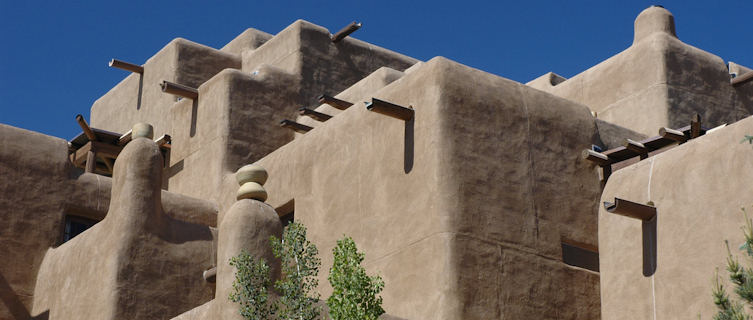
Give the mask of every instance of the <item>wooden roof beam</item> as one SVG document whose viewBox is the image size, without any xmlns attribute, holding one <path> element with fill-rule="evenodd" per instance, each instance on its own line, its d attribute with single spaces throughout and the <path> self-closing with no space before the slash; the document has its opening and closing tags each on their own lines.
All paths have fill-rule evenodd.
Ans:
<svg viewBox="0 0 753 320">
<path fill-rule="evenodd" d="M 304 107 L 301 107 L 298 111 L 300 115 L 305 116 L 307 116 L 315 120 L 322 122 L 329 120 L 332 116 Z"/>
<path fill-rule="evenodd" d="M 669 128 L 664 127 L 659 129 L 659 135 L 666 139 L 669 139 L 675 141 L 679 143 L 683 143 L 687 141 L 688 137 L 681 131 Z"/>
<path fill-rule="evenodd" d="M 318 101 L 323 104 L 327 104 L 338 109 L 343 110 L 344 110 L 353 105 L 353 103 L 338 99 L 328 95 L 324 94 L 323 94 L 318 97 L 317 98 Z"/>
<path fill-rule="evenodd" d="M 636 154 L 640 156 L 641 159 L 644 159 L 648 157 L 648 154 L 650 150 L 642 143 L 631 139 L 626 139 L 622 146 Z"/>
<path fill-rule="evenodd" d="M 171 136 L 166 134 L 165 134 L 156 140 L 155 141 L 158 147 L 162 148 L 165 147 L 169 148 L 170 146 L 171 140 Z"/>
<path fill-rule="evenodd" d="M 291 120 L 285 119 L 280 122 L 280 127 L 287 128 L 299 133 L 306 133 L 311 130 L 313 129 L 313 128 L 296 122 Z"/>
<path fill-rule="evenodd" d="M 95 134 L 89 126 L 82 115 L 81 114 L 77 114 L 75 118 L 77 122 L 82 129 L 84 133 L 90 141 L 96 141 L 97 139 Z"/>
<path fill-rule="evenodd" d="M 135 73 L 142 74 L 143 74 L 144 70 L 144 67 L 142 66 L 126 62 L 121 60 L 116 59 L 112 58 L 108 64 L 111 67 L 117 68 Z"/>
<path fill-rule="evenodd" d="M 690 138 L 693 139 L 698 137 L 702 135 L 701 128 L 701 119 L 700 115 L 696 113 L 692 118 L 690 126 Z"/>
<path fill-rule="evenodd" d="M 333 35 L 332 34 L 331 40 L 333 43 L 337 43 L 357 30 L 362 26 L 362 23 L 357 23 L 354 21 Z"/>
<path fill-rule="evenodd" d="M 395 118 L 406 121 L 411 120 L 414 116 L 415 112 L 412 108 L 408 108 L 395 104 L 382 100 L 373 97 L 371 102 L 366 102 L 366 109 L 368 110 Z"/>
<path fill-rule="evenodd" d="M 586 160 L 593 162 L 601 166 L 606 166 L 611 164 L 611 161 L 608 156 L 602 153 L 600 153 L 590 149 L 584 149 L 581 154 L 581 157 Z"/>
<path fill-rule="evenodd" d="M 167 81 L 163 81 L 160 85 L 163 92 L 195 100 L 198 98 L 198 89 L 194 88 L 188 86 Z"/>
<path fill-rule="evenodd" d="M 614 202 L 604 202 L 603 204 L 605 209 L 609 212 L 644 221 L 648 221 L 652 219 L 656 216 L 656 208 L 652 205 L 646 205 L 622 199 L 618 198 L 614 198 Z"/>
</svg>

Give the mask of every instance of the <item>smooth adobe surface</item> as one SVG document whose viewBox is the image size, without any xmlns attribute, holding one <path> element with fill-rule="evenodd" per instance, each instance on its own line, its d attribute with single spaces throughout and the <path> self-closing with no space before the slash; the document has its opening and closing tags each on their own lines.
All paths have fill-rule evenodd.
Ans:
<svg viewBox="0 0 753 320">
<path fill-rule="evenodd" d="M 154 126 L 154 132 L 156 137 L 166 134 L 173 135 L 173 129 L 170 120 L 170 109 L 178 99 L 174 95 L 163 93 L 159 85 L 164 80 L 194 88 L 198 87 L 207 80 L 225 68 L 240 68 L 241 62 L 239 55 L 214 49 L 182 38 L 176 38 L 169 43 L 143 64 L 144 68 L 144 74 L 131 74 L 94 103 L 91 108 L 91 126 L 97 128 L 125 134 L 135 122 L 147 122 Z"/>
<path fill-rule="evenodd" d="M 385 66 L 405 69 L 417 60 L 348 37 L 335 45 L 328 39 L 328 30 L 304 21 L 298 21 L 271 38 L 253 29 L 249 29 L 228 44 L 223 50 L 243 53 L 243 71 L 235 67 L 212 73 L 204 70 L 217 70 L 218 62 L 191 72 L 196 55 L 186 55 L 186 61 L 180 60 L 176 63 L 186 66 L 180 69 L 190 74 L 197 73 L 194 77 L 207 76 L 206 81 L 196 85 L 200 94 L 197 100 L 165 101 L 150 108 L 160 111 L 155 129 L 155 134 L 159 135 L 161 126 L 174 138 L 170 157 L 170 169 L 166 172 L 167 190 L 217 202 L 222 213 L 236 198 L 225 196 L 231 188 L 220 188 L 229 174 L 245 164 L 254 162 L 293 139 L 295 134 L 276 125 L 283 119 L 295 119 L 298 108 L 326 90 L 338 91 L 353 84 L 373 71 Z M 120 107 L 117 112 L 126 114 L 121 118 L 101 122 L 100 126 L 112 130 L 133 119 L 142 117 L 143 111 Z M 171 69 L 172 62 L 164 58 L 182 41 L 169 45 L 149 61 L 156 70 Z M 212 56 L 224 57 L 226 52 L 208 50 L 202 61 L 209 64 Z M 98 108 L 92 108 L 93 116 L 104 113 Z M 125 90 L 115 88 L 112 94 Z M 101 119 L 112 116 L 105 112 Z M 188 46 L 197 52 L 201 50 Z"/>
<path fill-rule="evenodd" d="M 84 319 L 156 318 L 176 315 L 212 298 L 213 289 L 199 275 L 213 263 L 213 235 L 209 227 L 173 219 L 163 212 L 161 197 L 162 158 L 155 142 L 144 138 L 136 138 L 126 146 L 116 162 L 112 187 L 112 198 L 107 216 L 90 229 L 62 245 L 48 250 L 45 255 L 37 275 L 32 315 L 48 313 L 50 319 Z M 150 282 L 157 290 L 142 285 Z"/>
<path fill-rule="evenodd" d="M 745 223 L 740 207 L 750 208 L 753 188 L 748 178 L 753 174 L 753 151 L 749 144 L 739 143 L 742 136 L 753 133 L 753 116 L 615 172 L 605 187 L 601 201 L 610 201 L 617 197 L 640 203 L 653 202 L 658 210 L 655 225 L 655 242 L 651 242 L 651 229 L 643 226 L 640 221 L 609 213 L 602 207 L 599 212 L 599 234 L 601 277 L 602 317 L 608 319 L 694 318 L 700 314 L 703 318 L 710 318 L 716 311 L 711 295 L 712 279 L 717 269 L 731 295 L 725 269 L 727 256 L 724 241 L 729 240 L 733 255 L 742 254 L 736 249 L 743 241 L 741 227 Z M 646 264 L 653 264 L 656 273 L 646 275 L 643 270 Z M 643 247 L 647 240 L 650 246 Z"/>
<path fill-rule="evenodd" d="M 0 277 L 2 281 L 0 292 L 4 302 L 0 304 L 0 319 L 24 318 L 31 315 L 37 276 L 48 249 L 61 246 L 66 214 L 98 221 L 106 217 L 110 202 L 112 179 L 104 176 L 88 173 L 71 165 L 68 159 L 68 146 L 65 140 L 0 124 L 0 176 L 2 176 L 0 204 L 6 222 L 0 226 L 0 240 L 4 245 L 0 247 L 0 255 L 5 258 L 0 261 Z M 216 226 L 218 208 L 215 203 L 178 194 L 162 191 L 162 207 L 166 215 L 174 219 L 207 226 Z M 82 255 L 91 249 L 83 249 Z"/>
<path fill-rule="evenodd" d="M 587 164 L 577 160 L 577 148 L 589 147 L 596 132 L 594 120 L 585 107 L 443 59 L 437 57 L 381 89 L 354 101 L 364 101 L 374 97 L 416 109 L 415 120 L 410 123 L 367 111 L 362 102 L 356 104 L 257 162 L 271 173 L 267 187 L 271 206 L 282 207 L 294 200 L 296 219 L 308 225 L 310 237 L 323 252 L 329 252 L 341 234 L 351 235 L 367 255 L 366 268 L 382 275 L 387 285 L 384 293 L 385 307 L 392 315 L 412 319 L 483 319 L 499 317 L 518 318 L 530 313 L 542 318 L 598 318 L 598 274 L 564 265 L 561 260 L 560 243 L 561 237 L 596 246 L 596 205 L 599 189 L 598 178 Z M 323 270 L 330 268 L 331 258 L 323 255 Z M 558 132 L 555 139 L 544 128 Z M 423 301 L 419 306 L 403 301 Z M 321 292 L 326 296 L 329 290 L 325 285 Z M 545 145 L 537 151 L 532 145 Z"/>
<path fill-rule="evenodd" d="M 324 93 L 333 95 L 347 88 L 381 67 L 388 67 L 401 71 L 415 64 L 418 60 L 403 55 L 359 40 L 350 36 L 335 44 L 330 41 L 330 33 L 327 29 L 299 19 L 257 49 L 244 51 L 242 72 L 253 73 L 259 65 L 266 64 L 272 65 L 299 76 L 301 80 L 296 104 L 305 106 L 318 105 L 315 98 Z"/>
</svg>

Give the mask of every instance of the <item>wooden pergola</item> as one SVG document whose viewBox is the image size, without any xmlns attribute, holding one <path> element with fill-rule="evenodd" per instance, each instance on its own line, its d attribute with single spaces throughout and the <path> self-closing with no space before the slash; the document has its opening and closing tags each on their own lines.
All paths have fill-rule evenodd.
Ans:
<svg viewBox="0 0 753 320">
<path fill-rule="evenodd" d="M 582 158 L 598 165 L 603 169 L 603 182 L 605 184 L 612 172 L 612 165 L 639 156 L 641 160 L 646 159 L 650 153 L 674 144 L 676 143 L 681 144 L 705 134 L 707 129 L 701 127 L 701 122 L 700 115 L 695 114 L 692 119 L 690 125 L 678 129 L 662 128 L 659 129 L 659 135 L 639 141 L 635 141 L 630 139 L 626 139 L 622 146 L 602 152 L 586 149 L 582 151 Z"/>
<path fill-rule="evenodd" d="M 77 167 L 82 168 L 87 172 L 111 176 L 113 172 L 114 164 L 119 154 L 127 143 L 131 141 L 131 130 L 124 134 L 120 134 L 104 130 L 89 127 L 82 115 L 76 115 L 76 120 L 83 131 L 69 142 L 70 161 Z M 171 137 L 168 135 L 164 135 L 155 141 L 159 145 L 167 166 L 167 156 L 171 146 Z"/>
</svg>

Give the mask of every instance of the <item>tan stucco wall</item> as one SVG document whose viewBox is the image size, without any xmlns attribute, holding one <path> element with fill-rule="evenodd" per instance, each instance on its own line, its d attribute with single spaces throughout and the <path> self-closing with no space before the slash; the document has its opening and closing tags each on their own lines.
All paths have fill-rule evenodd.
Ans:
<svg viewBox="0 0 753 320">
<path fill-rule="evenodd" d="M 162 157 L 155 143 L 145 138 L 139 138 L 130 142 L 120 154 L 115 165 L 110 208 L 106 217 L 88 230 L 60 246 L 47 250 L 39 270 L 35 287 L 33 315 L 48 313 L 51 319 L 111 319 L 172 317 L 208 300 L 213 296 L 213 285 L 204 281 L 200 274 L 214 264 L 214 236 L 209 227 L 177 220 L 165 214 L 161 197 Z"/>
<path fill-rule="evenodd" d="M 213 76 L 225 68 L 240 68 L 241 62 L 240 55 L 218 50 L 180 38 L 176 38 L 169 43 L 143 64 L 144 68 L 143 75 L 132 73 L 107 93 L 95 101 L 91 108 L 91 126 L 97 128 L 125 134 L 135 122 L 145 122 L 153 124 L 155 137 L 165 134 L 172 135 L 173 130 L 169 114 L 171 108 L 176 102 L 176 96 L 163 93 L 159 85 L 164 80 L 181 84 L 196 88 Z M 117 69 L 111 72 L 124 72 Z"/>
<path fill-rule="evenodd" d="M 0 182 L 0 212 L 4 221 L 0 226 L 0 292 L 3 301 L 0 305 L 0 318 L 7 319 L 28 317 L 31 308 L 36 274 L 47 247 L 57 244 L 61 240 L 63 227 L 63 214 L 72 184 L 69 180 L 68 173 L 71 167 L 67 160 L 67 142 L 61 139 L 5 125 L 0 125 Z"/>
<path fill-rule="evenodd" d="M 1 290 L 0 319 L 23 319 L 48 312 L 44 307 L 39 307 L 32 312 L 32 299 L 47 299 L 33 294 L 41 291 L 45 296 L 61 290 L 36 291 L 38 273 L 46 274 L 51 264 L 57 271 L 51 276 L 65 282 L 71 287 L 82 286 L 89 288 L 85 291 L 98 297 L 92 290 L 103 287 L 93 286 L 91 282 L 76 282 L 71 279 L 86 275 L 99 275 L 105 284 L 108 280 L 107 275 L 110 270 L 101 266 L 106 265 L 107 254 L 97 255 L 99 249 L 109 254 L 107 246 L 100 245 L 97 241 L 83 243 L 78 237 L 61 246 L 65 215 L 69 214 L 99 220 L 105 217 L 110 204 L 111 178 L 83 172 L 72 166 L 68 160 L 67 142 L 60 139 L 0 124 L 0 175 L 5 183 L 1 183 L 0 211 L 6 222 L 0 235 L 0 256 L 4 257 L 0 263 L 0 275 L 3 281 Z M 167 218 L 207 225 L 216 225 L 217 208 L 215 204 L 162 190 L 162 205 Z M 204 259 L 210 259 L 209 266 L 213 264 L 214 258 L 212 252 L 203 252 Z M 90 262 L 89 266 L 95 270 L 74 268 L 85 262 Z M 110 297 L 111 293 L 107 293 L 100 298 Z M 176 273 L 183 276 L 183 270 Z M 189 295 L 186 301 L 193 300 Z M 85 275 L 86 270 L 93 271 Z M 186 248 L 188 254 L 192 249 Z M 64 269 L 71 272 L 60 272 Z"/>
<path fill-rule="evenodd" d="M 270 172 L 268 203 L 279 208 L 294 199 L 296 219 L 308 225 L 310 236 L 323 252 L 330 252 L 336 240 L 344 234 L 352 236 L 367 255 L 366 266 L 386 278 L 385 307 L 390 314 L 411 319 L 477 319 L 535 314 L 543 318 L 598 318 L 598 274 L 563 265 L 561 261 L 560 237 L 596 246 L 596 205 L 599 189 L 598 178 L 588 165 L 578 160 L 579 150 L 589 147 L 596 134 L 596 125 L 587 108 L 442 58 L 436 58 L 373 93 L 352 99 L 356 104 L 257 162 Z M 363 102 L 374 97 L 416 109 L 415 121 L 411 124 L 365 110 Z M 327 296 L 326 271 L 331 265 L 331 256 L 323 254 L 322 293 Z M 513 271 L 532 264 L 538 279 Z M 538 300 L 552 303 L 520 307 Z"/>
<path fill-rule="evenodd" d="M 736 248 L 743 242 L 741 227 L 744 223 L 740 207 L 750 208 L 753 203 L 753 186 L 749 178 L 753 173 L 753 150 L 750 145 L 739 143 L 743 136 L 753 132 L 753 118 L 749 117 L 741 121 L 615 172 L 610 178 L 604 190 L 601 201 L 612 201 L 616 197 L 640 203 L 654 202 L 657 209 L 656 234 L 656 270 L 652 277 L 643 275 L 642 225 L 640 221 L 606 212 L 602 207 L 599 212 L 599 236 L 601 276 L 602 314 L 604 319 L 654 319 L 683 319 L 696 318 L 699 314 L 708 320 L 716 309 L 711 296 L 712 280 L 717 267 L 722 278 L 726 278 L 725 268 L 726 254 L 724 240 L 729 240 L 733 253 L 739 254 Z"/>
<path fill-rule="evenodd" d="M 273 35 L 267 33 L 253 28 L 248 28 L 229 42 L 219 50 L 242 56 L 243 51 L 250 50 L 254 50 L 273 37 Z"/>
<path fill-rule="evenodd" d="M 388 67 L 401 71 L 415 64 L 418 60 L 362 41 L 352 37 L 348 37 L 337 43 L 332 43 L 327 29 L 303 20 L 297 20 L 254 51 L 248 50 L 243 53 L 242 71 L 252 73 L 262 64 L 272 65 L 299 76 L 301 81 L 296 103 L 306 106 L 317 105 L 316 97 L 323 93 L 334 95 L 347 88 L 381 67 Z"/>
</svg>

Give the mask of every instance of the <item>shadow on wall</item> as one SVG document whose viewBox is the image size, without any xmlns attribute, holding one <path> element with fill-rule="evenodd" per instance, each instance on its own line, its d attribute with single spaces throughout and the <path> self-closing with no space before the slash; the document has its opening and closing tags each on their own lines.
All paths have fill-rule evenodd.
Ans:
<svg viewBox="0 0 753 320">
<path fill-rule="evenodd" d="M 142 102 L 143 82 L 143 77 L 144 79 L 143 73 L 140 73 L 139 76 L 138 97 L 137 95 L 137 110 L 140 110 Z"/>
<path fill-rule="evenodd" d="M 49 311 L 46 311 L 36 316 L 32 317 L 31 315 L 2 274 L 0 272 L 0 299 L 5 307 L 13 318 L 16 320 L 45 320 L 49 319 Z"/>
<path fill-rule="evenodd" d="M 414 119 L 416 118 L 412 118 L 405 122 L 404 143 L 404 172 L 409 174 L 413 167 L 414 157 Z"/>
<path fill-rule="evenodd" d="M 643 275 L 647 277 L 651 276 L 655 273 L 657 266 L 657 216 L 653 216 L 653 219 L 646 221 L 642 221 L 642 234 L 643 256 Z"/>
<path fill-rule="evenodd" d="M 193 99 L 192 103 L 191 120 L 189 136 L 193 138 L 194 137 L 196 133 L 197 120 L 198 114 L 197 116 L 198 108 L 198 99 Z"/>
</svg>

